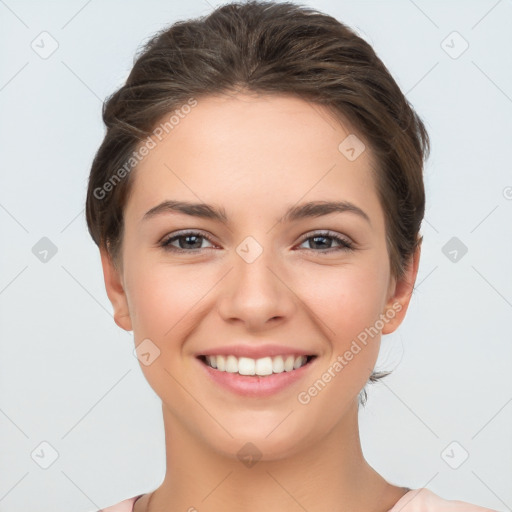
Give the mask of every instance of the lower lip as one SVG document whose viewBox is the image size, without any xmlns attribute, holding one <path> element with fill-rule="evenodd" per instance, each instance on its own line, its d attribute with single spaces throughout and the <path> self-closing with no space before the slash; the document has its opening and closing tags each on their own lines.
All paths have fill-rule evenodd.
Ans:
<svg viewBox="0 0 512 512">
<path fill-rule="evenodd" d="M 301 368 L 290 371 L 286 371 L 266 376 L 245 376 L 238 373 L 232 373 L 215 369 L 198 359 L 199 363 L 213 381 L 232 392 L 243 396 L 258 397 L 267 397 L 277 393 L 301 379 L 309 370 L 316 358 L 314 358 Z"/>
</svg>

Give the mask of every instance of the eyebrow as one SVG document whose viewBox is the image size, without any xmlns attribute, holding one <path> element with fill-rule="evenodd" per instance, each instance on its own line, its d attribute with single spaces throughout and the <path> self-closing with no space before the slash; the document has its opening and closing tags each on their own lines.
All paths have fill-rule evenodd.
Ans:
<svg viewBox="0 0 512 512">
<path fill-rule="evenodd" d="M 371 226 L 371 221 L 368 215 L 359 207 L 347 201 L 313 201 L 290 207 L 282 217 L 278 221 L 278 223 L 289 223 L 306 218 L 318 217 L 334 213 L 342 213 L 347 212 L 355 214 L 366 220 Z M 229 221 L 224 208 L 204 203 L 195 203 L 173 200 L 166 200 L 147 211 L 142 218 L 143 221 L 150 219 L 162 214 L 171 213 L 179 213 L 196 217 L 215 220 L 227 225 Z"/>
</svg>

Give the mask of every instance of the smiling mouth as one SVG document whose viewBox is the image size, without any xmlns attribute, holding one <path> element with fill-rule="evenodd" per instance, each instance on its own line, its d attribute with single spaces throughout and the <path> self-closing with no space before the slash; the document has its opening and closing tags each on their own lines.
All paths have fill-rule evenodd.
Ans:
<svg viewBox="0 0 512 512">
<path fill-rule="evenodd" d="M 263 377 L 286 372 L 291 372 L 305 366 L 318 356 L 314 355 L 307 356 L 299 355 L 294 355 L 267 357 L 256 359 L 245 357 L 237 357 L 233 355 L 207 355 L 209 356 L 202 355 L 197 358 L 208 366 L 218 371 L 232 373 L 237 373 L 244 376 L 250 376 Z"/>
</svg>

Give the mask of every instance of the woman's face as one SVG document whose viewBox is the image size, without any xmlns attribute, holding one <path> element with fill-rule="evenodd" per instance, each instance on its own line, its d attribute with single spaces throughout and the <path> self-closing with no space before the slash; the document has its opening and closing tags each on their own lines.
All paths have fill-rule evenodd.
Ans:
<svg viewBox="0 0 512 512">
<path fill-rule="evenodd" d="M 392 279 L 385 235 L 384 217 L 370 171 L 370 154 L 357 137 L 319 106 L 288 96 L 239 96 L 205 97 L 162 139 L 136 167 L 132 193 L 125 208 L 122 268 L 118 275 L 102 253 L 107 289 L 117 324 L 133 332 L 142 369 L 150 385 L 162 400 L 168 419 L 217 452 L 234 457 L 245 442 L 253 442 L 265 459 L 282 458 L 317 443 L 334 429 L 342 427 L 376 363 L 382 333 L 394 331 L 405 314 L 411 290 Z M 227 371 L 209 368 L 200 356 L 207 354 L 250 356 Z M 280 357 L 295 354 L 315 355 L 302 369 L 280 372 Z M 276 375 L 240 376 L 236 370 L 268 372 L 269 363 Z M 321 210 L 316 205 L 329 202 L 354 206 Z M 173 201 L 188 209 L 170 207 Z"/>
</svg>

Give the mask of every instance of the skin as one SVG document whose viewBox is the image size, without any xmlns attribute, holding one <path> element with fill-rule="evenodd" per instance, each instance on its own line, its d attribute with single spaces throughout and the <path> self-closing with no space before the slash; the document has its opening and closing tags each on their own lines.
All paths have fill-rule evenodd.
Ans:
<svg viewBox="0 0 512 512">
<path fill-rule="evenodd" d="M 356 132 L 320 107 L 293 96 L 237 94 L 200 98 L 196 107 L 146 156 L 135 171 L 132 192 L 125 207 L 122 261 L 116 268 L 105 251 L 100 251 L 106 288 L 118 326 L 133 332 L 136 346 L 148 337 L 161 353 L 150 365 L 139 365 L 149 383 L 161 399 L 165 431 L 167 471 L 161 486 L 135 503 L 135 512 L 304 511 L 387 512 L 407 491 L 389 483 L 364 460 L 359 435 L 357 398 L 375 365 L 379 351 L 381 334 L 392 333 L 404 319 L 418 271 L 419 248 L 402 280 L 391 277 L 383 214 L 371 173 L 372 158 L 369 148 L 351 162 L 337 148 L 347 135 Z M 311 350 L 317 356 L 306 377 L 268 398 L 240 397 L 211 383 L 195 355 L 207 347 L 236 344 L 240 339 L 249 344 L 278 343 Z M 365 328 L 374 325 L 380 314 L 393 309 L 393 304 L 402 308 L 307 405 L 299 403 L 297 394 L 309 388 L 349 347 Z M 367 213 L 370 222 L 348 211 L 278 224 L 287 207 L 313 200 L 349 200 Z M 145 212 L 167 199 L 214 204 L 225 209 L 230 224 L 171 212 L 142 221 Z M 182 254 L 164 250 L 158 243 L 184 228 L 202 231 L 197 238 L 174 240 L 172 246 L 184 248 Z M 254 237 L 264 252 L 250 264 L 235 251 L 247 236 Z M 240 462 L 236 453 L 250 440 L 263 455 L 251 468 Z M 326 229 L 354 243 L 354 251 L 346 251 L 333 239 L 302 239 L 302 235 L 316 236 Z"/>
</svg>

